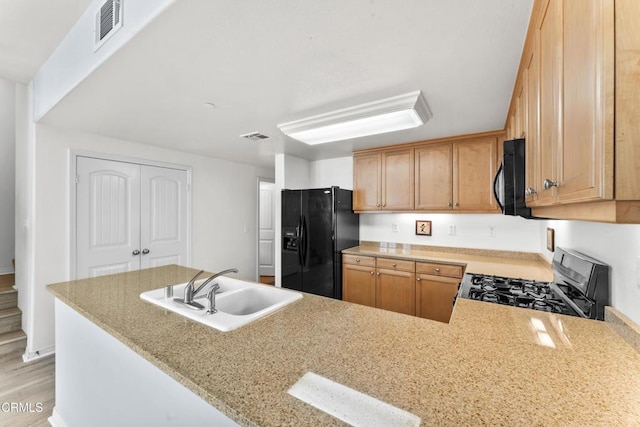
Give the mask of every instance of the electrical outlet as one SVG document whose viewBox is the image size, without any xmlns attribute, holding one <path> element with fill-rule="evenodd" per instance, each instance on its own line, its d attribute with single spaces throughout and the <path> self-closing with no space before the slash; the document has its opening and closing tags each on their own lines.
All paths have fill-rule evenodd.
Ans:
<svg viewBox="0 0 640 427">
<path fill-rule="evenodd" d="M 399 232 L 399 228 L 398 224 L 392 224 L 392 232 Z"/>
<path fill-rule="evenodd" d="M 456 226 L 454 225 L 450 225 L 448 228 L 448 234 L 451 235 L 455 235 L 456 233 Z"/>
<path fill-rule="evenodd" d="M 489 226 L 489 228 L 488 233 L 489 237 L 495 237 L 496 235 L 496 231 L 495 226 Z"/>
</svg>

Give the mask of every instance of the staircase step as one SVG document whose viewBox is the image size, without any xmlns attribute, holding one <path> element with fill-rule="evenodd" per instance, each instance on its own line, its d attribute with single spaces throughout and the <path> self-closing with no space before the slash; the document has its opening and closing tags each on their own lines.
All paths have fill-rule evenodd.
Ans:
<svg viewBox="0 0 640 427">
<path fill-rule="evenodd" d="M 21 329 L 21 322 L 22 314 L 21 310 L 15 307 L 0 310 L 0 334 L 4 333 L 9 332 L 17 331 Z"/>
<path fill-rule="evenodd" d="M 0 288 L 11 288 L 15 283 L 15 274 L 11 273 L 13 274 L 8 274 L 0 275 Z"/>
<path fill-rule="evenodd" d="M 17 305 L 17 290 L 10 288 L 0 288 L 0 310 L 16 307 Z"/>
<path fill-rule="evenodd" d="M 13 352 L 19 351 L 23 351 L 26 347 L 26 334 L 21 330 L 17 331 L 9 332 L 0 334 L 0 357 Z"/>
</svg>

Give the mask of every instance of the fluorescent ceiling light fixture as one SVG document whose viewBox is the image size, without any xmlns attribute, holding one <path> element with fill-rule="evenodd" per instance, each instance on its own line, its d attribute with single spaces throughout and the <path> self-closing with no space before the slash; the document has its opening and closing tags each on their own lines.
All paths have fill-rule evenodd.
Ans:
<svg viewBox="0 0 640 427">
<path fill-rule="evenodd" d="M 385 133 L 418 127 L 428 121 L 433 116 L 420 90 L 406 94 L 364 104 L 278 125 L 278 127 L 285 135 L 310 145 L 319 144 Z"/>
</svg>

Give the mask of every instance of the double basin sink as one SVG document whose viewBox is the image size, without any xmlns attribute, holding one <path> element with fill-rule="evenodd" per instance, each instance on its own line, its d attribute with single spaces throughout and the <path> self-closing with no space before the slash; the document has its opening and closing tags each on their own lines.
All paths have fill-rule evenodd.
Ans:
<svg viewBox="0 0 640 427">
<path fill-rule="evenodd" d="M 202 310 L 195 310 L 172 301 L 176 298 L 182 298 L 187 283 L 173 285 L 173 296 L 166 296 L 165 287 L 145 292 L 139 296 L 144 300 L 183 316 L 223 332 L 231 331 L 270 314 L 303 297 L 301 293 L 280 288 L 221 276 L 211 283 L 219 283 L 220 289 L 216 293 L 216 306 L 217 312 L 213 314 L 207 314 L 207 301 L 205 297 L 208 287 L 204 290 L 194 299 L 206 307 Z M 205 281 L 195 281 L 195 288 Z"/>
</svg>

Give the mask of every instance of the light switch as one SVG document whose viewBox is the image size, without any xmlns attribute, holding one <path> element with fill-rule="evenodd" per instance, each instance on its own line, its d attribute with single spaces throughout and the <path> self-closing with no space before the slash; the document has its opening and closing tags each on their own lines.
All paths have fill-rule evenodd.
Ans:
<svg viewBox="0 0 640 427">
<path fill-rule="evenodd" d="M 392 232 L 399 232 L 399 228 L 398 224 L 392 224 Z"/>
</svg>

